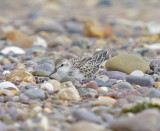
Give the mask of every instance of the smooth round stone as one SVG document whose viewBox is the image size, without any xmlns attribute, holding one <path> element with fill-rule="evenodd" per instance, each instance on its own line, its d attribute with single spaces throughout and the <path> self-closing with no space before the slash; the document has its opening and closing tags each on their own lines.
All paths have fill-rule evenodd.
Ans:
<svg viewBox="0 0 160 131">
<path fill-rule="evenodd" d="M 20 55 L 24 55 L 25 53 L 25 51 L 19 47 L 13 46 L 8 46 L 10 47 L 6 47 L 3 49 L 1 51 L 2 54 L 7 55 L 11 53 L 12 54 Z"/>
<path fill-rule="evenodd" d="M 52 84 L 50 83 L 46 83 L 48 82 L 44 83 L 41 85 L 41 89 L 45 90 L 54 91 L 54 88 Z"/>
<path fill-rule="evenodd" d="M 61 99 L 66 100 L 76 100 L 76 101 L 80 100 L 80 96 L 79 93 L 71 81 L 67 81 L 69 82 L 65 82 L 61 84 L 61 89 L 58 93 L 58 97 Z"/>
<path fill-rule="evenodd" d="M 71 33 L 75 33 L 82 34 L 82 27 L 80 23 L 73 22 L 69 22 L 65 24 L 67 25 L 65 26 L 67 30 L 67 32 Z"/>
<path fill-rule="evenodd" d="M 148 72 L 146 71 L 150 70 L 150 68 L 148 64 L 142 59 L 143 58 L 137 55 L 131 54 L 123 54 L 121 55 L 120 55 L 113 57 L 108 60 L 107 61 L 105 65 L 107 70 L 110 71 L 119 71 L 129 74 L 133 71 L 136 70 L 141 70 L 143 72 Z"/>
<path fill-rule="evenodd" d="M 116 99 L 106 96 L 102 96 L 98 97 L 98 99 L 99 100 L 95 101 L 94 105 L 97 106 L 112 106 L 116 101 Z"/>
<path fill-rule="evenodd" d="M 102 87 L 98 88 L 98 93 L 103 94 L 105 94 L 109 92 L 109 89 L 106 87 Z"/>
<path fill-rule="evenodd" d="M 3 64 L 11 64 L 11 60 L 8 59 L 3 56 L 0 56 L 0 62 Z"/>
<path fill-rule="evenodd" d="M 109 77 L 105 75 L 99 75 L 95 77 L 97 78 L 96 79 L 102 80 L 103 82 L 107 82 L 109 79 Z"/>
<path fill-rule="evenodd" d="M 100 125 L 92 123 L 92 122 L 85 121 L 82 121 L 75 123 L 71 125 L 72 126 L 68 128 L 67 131 L 98 131 L 103 130 L 103 126 L 102 128 Z"/>
<path fill-rule="evenodd" d="M 155 90 L 150 91 L 150 93 L 148 95 L 149 98 L 160 98 L 160 91 L 155 89 Z"/>
<path fill-rule="evenodd" d="M 6 80 L 8 81 L 15 82 L 23 82 L 21 81 L 28 82 L 32 82 L 30 81 L 35 82 L 36 82 L 36 80 L 32 74 L 22 70 L 14 70 L 6 76 Z"/>
<path fill-rule="evenodd" d="M 101 72 L 101 75 L 105 75 L 109 77 L 109 79 L 123 80 L 125 80 L 127 75 L 128 74 L 118 71 L 104 71 L 106 72 Z"/>
<path fill-rule="evenodd" d="M 13 90 L 19 90 L 14 84 L 8 81 L 3 81 L 5 82 L 1 82 L 0 85 L 0 89 L 4 89 Z"/>
<path fill-rule="evenodd" d="M 5 76 L 9 74 L 11 72 L 7 70 L 6 70 L 4 71 L 3 72 L 3 73 Z"/>
<path fill-rule="evenodd" d="M 145 77 L 139 76 L 133 76 L 129 75 L 126 77 L 126 81 L 130 83 L 131 84 L 139 85 L 144 86 L 153 86 L 155 82 L 151 76 L 143 76 Z"/>
<path fill-rule="evenodd" d="M 69 88 L 64 88 L 59 91 L 58 93 L 58 97 L 63 100 L 72 100 L 79 101 L 80 100 L 80 96 L 76 88 L 74 87 L 67 87 Z"/>
<path fill-rule="evenodd" d="M 28 96 L 30 99 L 45 99 L 45 94 L 44 90 L 40 89 L 29 89 L 25 91 L 24 95 Z"/>
<path fill-rule="evenodd" d="M 87 83 L 85 87 L 86 88 L 98 89 L 98 86 L 96 82 L 95 81 L 91 81 Z"/>
<path fill-rule="evenodd" d="M 143 72 L 139 70 L 136 70 L 130 73 L 132 74 L 129 75 L 136 76 L 144 76 L 144 73 Z"/>
<path fill-rule="evenodd" d="M 36 70 L 40 70 L 45 71 L 52 72 L 54 69 L 55 68 L 53 62 L 54 64 L 53 60 L 47 60 L 45 61 L 40 63 L 32 69 Z"/>
<path fill-rule="evenodd" d="M 84 120 L 97 123 L 102 123 L 102 119 L 98 116 L 93 113 L 88 111 L 89 110 L 83 109 L 78 109 L 74 110 L 72 114 L 76 121 L 80 121 Z"/>
<path fill-rule="evenodd" d="M 54 91 L 59 90 L 61 87 L 61 83 L 59 81 L 55 80 L 50 80 L 46 82 L 51 83 L 54 89 Z"/>
<path fill-rule="evenodd" d="M 97 83 L 98 87 L 112 87 L 112 84 L 108 82 L 104 82 L 101 80 L 97 79 L 93 80 Z"/>
<path fill-rule="evenodd" d="M 132 85 L 130 83 L 126 82 L 122 82 L 117 84 L 116 84 L 111 87 L 112 88 L 118 88 L 118 90 L 124 90 L 128 89 L 133 90 L 134 89 Z"/>
</svg>

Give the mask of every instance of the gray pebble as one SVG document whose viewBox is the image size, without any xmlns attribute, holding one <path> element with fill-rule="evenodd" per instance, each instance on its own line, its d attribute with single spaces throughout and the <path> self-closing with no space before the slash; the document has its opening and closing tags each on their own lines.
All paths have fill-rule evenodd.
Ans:
<svg viewBox="0 0 160 131">
<path fill-rule="evenodd" d="M 149 92 L 148 97 L 153 98 L 160 98 L 160 91 L 159 91 L 155 89 L 155 90 L 150 91 L 150 94 Z"/>
<path fill-rule="evenodd" d="M 24 94 L 30 98 L 31 99 L 45 99 L 45 94 L 44 90 L 40 89 L 29 89 L 27 90 L 26 90 Z"/>
<path fill-rule="evenodd" d="M 97 79 L 93 80 L 97 83 L 98 87 L 112 87 L 112 84 L 108 82 L 104 82 L 101 80 Z"/>
<path fill-rule="evenodd" d="M 37 28 L 36 31 L 37 32 L 45 31 L 46 32 L 63 32 L 64 31 L 64 27 L 60 24 L 57 23 L 53 24 L 49 24 L 43 25 Z"/>
<path fill-rule="evenodd" d="M 122 82 L 117 84 L 116 84 L 111 87 L 114 88 L 118 88 L 118 90 L 122 90 L 129 89 L 133 90 L 134 89 L 132 85 L 130 83 L 126 82 Z"/>
<path fill-rule="evenodd" d="M 53 64 L 47 63 L 43 63 L 41 64 L 40 64 L 34 67 L 33 69 L 36 70 L 41 70 L 50 72 L 53 71 L 54 67 Z"/>
<path fill-rule="evenodd" d="M 107 76 L 111 79 L 124 80 L 126 79 L 127 74 L 124 73 L 119 71 L 107 71 L 105 72 L 101 72 L 101 75 L 106 75 Z"/>
<path fill-rule="evenodd" d="M 3 70 L 11 70 L 15 67 L 11 64 L 4 64 L 3 66 Z"/>
<path fill-rule="evenodd" d="M 97 116 L 93 113 L 88 111 L 85 109 L 77 109 L 75 110 L 74 110 L 72 114 L 73 114 L 73 116 L 76 120 L 77 121 L 85 120 L 88 121 L 98 123 L 102 123 L 103 122 L 101 118 Z"/>
<path fill-rule="evenodd" d="M 144 76 L 146 77 L 138 76 L 133 76 L 129 75 L 126 77 L 126 81 L 130 83 L 131 84 L 139 85 L 144 86 L 153 86 L 154 85 L 154 81 L 152 77 L 150 76 Z"/>
<path fill-rule="evenodd" d="M 15 107 L 10 107 L 7 109 L 7 113 L 15 120 L 17 118 L 18 114 L 17 108 Z"/>
</svg>

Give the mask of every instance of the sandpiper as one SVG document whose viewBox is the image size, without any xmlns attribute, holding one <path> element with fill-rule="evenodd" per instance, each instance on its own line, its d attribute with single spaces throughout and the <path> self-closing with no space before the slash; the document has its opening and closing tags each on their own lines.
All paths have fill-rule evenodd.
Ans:
<svg viewBox="0 0 160 131">
<path fill-rule="evenodd" d="M 55 73 L 56 73 L 62 78 L 68 77 L 82 81 L 84 80 L 91 79 L 96 75 L 100 68 L 101 63 L 109 58 L 109 52 L 105 51 L 107 52 L 101 52 L 96 54 L 91 57 L 79 57 L 68 59 L 57 59 L 55 63 L 55 69 L 51 72 L 49 76 L 50 76 Z"/>
</svg>

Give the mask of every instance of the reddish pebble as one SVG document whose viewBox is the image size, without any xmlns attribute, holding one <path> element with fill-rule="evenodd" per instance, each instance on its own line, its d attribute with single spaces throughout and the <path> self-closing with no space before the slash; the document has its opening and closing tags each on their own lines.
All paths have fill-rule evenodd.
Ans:
<svg viewBox="0 0 160 131">
<path fill-rule="evenodd" d="M 98 89 L 98 86 L 96 82 L 95 81 L 91 81 L 87 83 L 85 87 L 86 88 Z"/>
</svg>

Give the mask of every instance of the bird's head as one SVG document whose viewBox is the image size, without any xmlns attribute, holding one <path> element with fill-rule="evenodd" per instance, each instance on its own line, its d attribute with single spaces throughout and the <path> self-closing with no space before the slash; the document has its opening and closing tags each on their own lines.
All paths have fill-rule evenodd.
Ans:
<svg viewBox="0 0 160 131">
<path fill-rule="evenodd" d="M 71 62 L 69 60 L 65 59 L 57 59 L 55 63 L 55 68 L 51 73 L 49 76 L 50 76 L 55 73 L 57 73 L 62 76 L 63 76 L 67 75 L 70 70 L 72 66 Z"/>
</svg>

